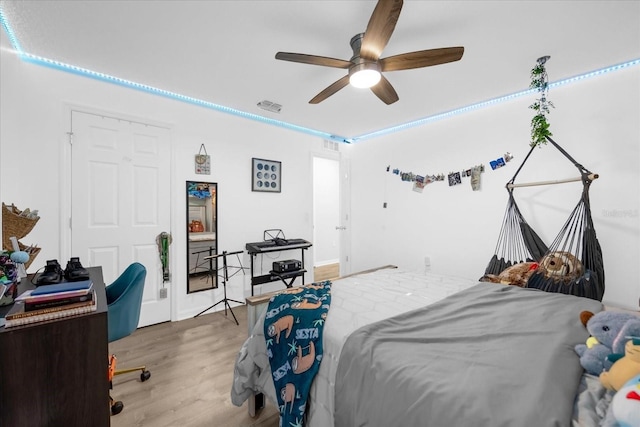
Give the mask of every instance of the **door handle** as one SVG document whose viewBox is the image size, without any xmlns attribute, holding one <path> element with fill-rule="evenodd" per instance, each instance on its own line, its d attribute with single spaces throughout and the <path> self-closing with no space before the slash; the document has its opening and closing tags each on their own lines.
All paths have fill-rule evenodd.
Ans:
<svg viewBox="0 0 640 427">
<path fill-rule="evenodd" d="M 336 226 L 336 230 L 346 230 L 346 226 Z"/>
</svg>

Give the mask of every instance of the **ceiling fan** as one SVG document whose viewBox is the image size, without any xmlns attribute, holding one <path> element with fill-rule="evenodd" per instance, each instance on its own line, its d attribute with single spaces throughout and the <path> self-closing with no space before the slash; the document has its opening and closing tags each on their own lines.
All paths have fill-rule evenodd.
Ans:
<svg viewBox="0 0 640 427">
<path fill-rule="evenodd" d="M 277 52 L 275 59 L 343 69 L 348 69 L 348 74 L 333 83 L 312 98 L 308 103 L 317 104 L 326 99 L 350 83 L 357 87 L 369 87 L 376 96 L 388 105 L 398 101 L 398 95 L 390 83 L 381 73 L 385 72 L 426 67 L 460 60 L 464 52 L 464 47 L 454 47 L 424 50 L 401 54 L 384 58 L 380 58 L 382 51 L 386 46 L 394 30 L 403 5 L 403 0 L 379 0 L 370 18 L 365 32 L 355 35 L 350 42 L 353 52 L 352 58 L 347 60 L 297 53 Z"/>
</svg>

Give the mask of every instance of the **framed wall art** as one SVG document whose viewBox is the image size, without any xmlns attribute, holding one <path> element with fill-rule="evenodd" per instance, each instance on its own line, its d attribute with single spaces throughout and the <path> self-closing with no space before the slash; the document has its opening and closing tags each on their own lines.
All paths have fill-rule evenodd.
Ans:
<svg viewBox="0 0 640 427">
<path fill-rule="evenodd" d="M 256 158 L 252 158 L 252 191 L 267 192 L 281 192 L 281 162 L 279 161 L 269 160 Z"/>
</svg>

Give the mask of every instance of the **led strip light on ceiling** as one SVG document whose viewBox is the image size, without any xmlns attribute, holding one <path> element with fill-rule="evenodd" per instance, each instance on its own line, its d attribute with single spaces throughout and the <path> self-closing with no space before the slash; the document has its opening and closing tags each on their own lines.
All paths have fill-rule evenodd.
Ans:
<svg viewBox="0 0 640 427">
<path fill-rule="evenodd" d="M 514 99 L 526 95 L 534 94 L 538 89 L 527 89 L 521 91 L 483 101 L 473 104 L 433 115 L 395 126 L 383 129 L 355 137 L 348 141 L 352 143 L 401 131 L 420 126 L 449 117 L 486 107 Z M 576 82 L 633 66 L 640 65 L 640 58 L 632 60 L 567 78 L 548 83 L 550 88 L 552 88 Z"/>
<path fill-rule="evenodd" d="M 329 133 L 257 115 L 217 104 L 207 101 L 120 78 L 27 53 L 23 51 L 17 38 L 8 22 L 0 4 L 0 20 L 13 48 L 22 60 L 36 64 L 122 86 L 198 106 L 279 127 L 334 141 L 345 143 L 353 143 L 402 131 L 461 114 L 507 101 L 526 95 L 535 93 L 536 89 L 528 89 L 429 116 L 402 124 L 382 129 L 350 138 Z M 549 83 L 550 88 L 561 86 L 633 66 L 640 65 L 640 58 L 632 60 Z"/>
</svg>

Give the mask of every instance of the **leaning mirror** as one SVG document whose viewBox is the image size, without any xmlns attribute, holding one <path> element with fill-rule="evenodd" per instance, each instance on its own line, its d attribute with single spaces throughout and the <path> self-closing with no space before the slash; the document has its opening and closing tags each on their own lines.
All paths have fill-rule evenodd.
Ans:
<svg viewBox="0 0 640 427">
<path fill-rule="evenodd" d="M 187 278 L 187 292 L 190 293 L 217 288 L 217 259 L 210 257 L 217 253 L 217 184 L 208 182 L 186 181 L 187 229 L 187 265 L 188 269 Z"/>
</svg>

